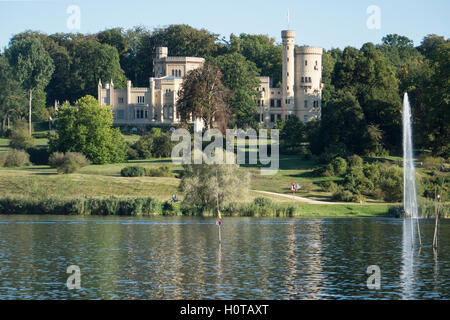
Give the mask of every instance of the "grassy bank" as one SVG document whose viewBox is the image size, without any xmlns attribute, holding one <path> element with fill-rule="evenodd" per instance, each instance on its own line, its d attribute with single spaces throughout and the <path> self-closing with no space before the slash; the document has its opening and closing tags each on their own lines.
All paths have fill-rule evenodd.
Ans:
<svg viewBox="0 0 450 320">
<path fill-rule="evenodd" d="M 106 198 L 42 198 L 16 197 L 1 197 L 0 202 L 0 214 L 24 214 L 28 215 L 39 214 L 74 215 L 93 215 L 142 216 L 215 216 L 215 210 L 202 210 L 186 207 L 181 202 L 173 203 L 149 197 L 127 198 L 112 197 Z M 255 198 L 252 202 L 242 203 L 233 203 L 221 209 L 223 216 L 279 217 L 336 217 L 353 216 L 357 217 L 372 216 L 388 216 L 388 205 L 358 205 L 340 206 L 304 204 L 278 203 L 265 198 Z"/>
</svg>

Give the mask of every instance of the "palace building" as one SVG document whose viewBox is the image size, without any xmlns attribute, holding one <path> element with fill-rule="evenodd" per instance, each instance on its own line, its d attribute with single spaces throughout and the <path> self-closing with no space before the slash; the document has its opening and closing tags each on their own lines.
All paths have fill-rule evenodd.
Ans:
<svg viewBox="0 0 450 320">
<path fill-rule="evenodd" d="M 112 81 L 104 86 L 99 80 L 98 87 L 98 99 L 101 104 L 110 105 L 113 111 L 115 124 L 143 126 L 148 125 L 175 124 L 181 122 L 177 109 L 178 94 L 185 75 L 190 71 L 200 67 L 204 64 L 205 59 L 196 57 L 168 57 L 168 47 L 157 47 L 154 62 L 154 77 L 149 77 L 149 86 L 144 88 L 132 87 L 131 81 L 127 81 L 127 89 L 115 89 Z M 304 122 L 315 119 L 320 119 L 321 114 L 322 76 L 322 48 L 305 46 L 295 46 L 295 30 L 283 30 L 281 34 L 283 46 L 282 75 L 282 88 L 273 88 L 269 77 L 259 77 L 261 84 L 257 90 L 261 91 L 261 99 L 256 102 L 261 125 L 273 126 L 278 119 L 285 119 L 291 115 L 295 115 Z"/>
</svg>

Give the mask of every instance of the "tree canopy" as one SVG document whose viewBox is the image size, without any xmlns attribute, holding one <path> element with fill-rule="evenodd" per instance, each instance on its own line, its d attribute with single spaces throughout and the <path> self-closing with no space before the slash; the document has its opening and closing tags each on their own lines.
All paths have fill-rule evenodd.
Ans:
<svg viewBox="0 0 450 320">
<path fill-rule="evenodd" d="M 79 152 L 86 156 L 93 164 L 99 164 L 121 162 L 125 161 L 126 149 L 126 144 L 123 137 L 118 128 L 112 128 L 113 120 L 112 109 L 108 106 L 100 105 L 95 97 L 89 96 L 85 96 L 77 101 L 73 107 L 67 102 L 62 105 L 58 112 L 57 135 L 52 137 L 49 142 L 50 152 Z"/>
</svg>

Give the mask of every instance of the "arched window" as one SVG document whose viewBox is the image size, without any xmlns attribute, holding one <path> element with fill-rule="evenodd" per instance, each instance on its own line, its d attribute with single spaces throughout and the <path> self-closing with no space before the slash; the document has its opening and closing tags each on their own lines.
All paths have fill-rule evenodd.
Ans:
<svg viewBox="0 0 450 320">
<path fill-rule="evenodd" d="M 175 72 L 176 71 L 172 70 L 172 76 L 176 75 L 175 74 Z"/>
<path fill-rule="evenodd" d="M 179 76 L 180 78 L 181 76 L 181 70 L 178 70 Z"/>
</svg>

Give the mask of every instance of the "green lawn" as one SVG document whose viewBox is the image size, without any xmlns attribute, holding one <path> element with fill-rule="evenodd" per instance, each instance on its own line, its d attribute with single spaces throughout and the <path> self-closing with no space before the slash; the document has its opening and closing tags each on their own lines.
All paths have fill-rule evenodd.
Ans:
<svg viewBox="0 0 450 320">
<path fill-rule="evenodd" d="M 182 170 L 181 166 L 173 164 L 171 159 L 161 159 L 135 160 L 120 164 L 92 165 L 83 168 L 74 174 L 66 175 L 57 174 L 56 170 L 47 166 L 31 166 L 16 168 L 0 168 L 0 191 L 3 196 L 43 198 L 54 197 L 70 198 L 85 197 L 133 197 L 150 196 L 163 201 L 167 200 L 176 192 L 182 200 L 183 196 L 177 190 L 180 180 L 176 178 L 154 177 L 125 178 L 120 176 L 120 170 L 126 166 L 137 165 L 144 167 L 152 167 L 169 166 L 174 174 Z M 314 177 L 313 172 L 317 166 L 313 161 L 302 160 L 297 156 L 280 155 L 280 168 L 277 174 L 270 176 L 260 175 L 260 168 L 256 166 L 244 166 L 240 169 L 249 171 L 252 177 L 251 189 L 291 195 L 290 186 L 291 182 L 296 182 L 306 189 L 295 194 L 299 196 L 317 200 L 331 201 L 331 194 L 322 191 L 317 183 L 330 180 L 335 181 L 341 179 L 336 177 Z M 268 195 L 250 191 L 247 195 L 242 195 L 241 202 L 249 202 L 258 197 L 266 197 L 276 202 L 295 205 L 298 214 L 309 216 L 371 216 L 386 215 L 388 204 L 372 204 L 368 205 L 352 204 L 345 205 L 309 204 L 274 195 Z M 9 150 L 9 139 L 0 139 L 0 153 Z M 125 135 L 126 140 L 132 143 L 138 139 L 139 135 Z M 47 145 L 47 139 L 35 139 L 37 145 Z"/>
</svg>

